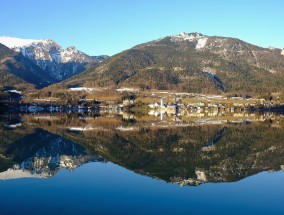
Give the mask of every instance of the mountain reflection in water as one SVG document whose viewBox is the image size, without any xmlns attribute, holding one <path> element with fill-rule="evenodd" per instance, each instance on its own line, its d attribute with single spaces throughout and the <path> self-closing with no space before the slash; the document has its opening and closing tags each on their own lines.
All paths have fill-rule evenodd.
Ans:
<svg viewBox="0 0 284 215">
<path fill-rule="evenodd" d="M 135 116 L 130 114 L 116 115 L 89 115 L 56 113 L 58 114 L 42 113 L 31 115 L 26 114 L 20 115 L 9 115 L 1 116 L 0 127 L 0 179 L 9 179 L 27 177 L 37 177 L 44 178 L 54 176 L 62 167 L 72 171 L 77 167 L 89 162 L 105 162 L 109 161 L 124 167 L 137 173 L 181 185 L 197 185 L 209 182 L 231 182 L 240 180 L 263 171 L 278 171 L 284 168 L 284 115 L 267 113 L 263 114 L 249 113 L 242 113 L 232 116 L 190 116 L 186 117 L 180 116 Z"/>
</svg>

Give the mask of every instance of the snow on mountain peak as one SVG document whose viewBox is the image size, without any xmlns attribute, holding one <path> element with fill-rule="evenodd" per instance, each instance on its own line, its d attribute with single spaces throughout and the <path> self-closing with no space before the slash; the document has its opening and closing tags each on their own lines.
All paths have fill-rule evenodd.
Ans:
<svg viewBox="0 0 284 215">
<path fill-rule="evenodd" d="M 203 35 L 199 33 L 186 33 L 185 32 L 172 36 L 173 39 L 177 39 L 184 40 L 193 41 L 197 39 L 204 38 L 204 35 Z"/>
<path fill-rule="evenodd" d="M 196 44 L 196 49 L 201 49 L 205 47 L 208 39 L 207 37 L 203 37 L 203 38 L 198 39 L 197 46 Z"/>
<path fill-rule="evenodd" d="M 0 43 L 18 52 L 20 52 L 26 57 L 32 60 L 49 61 L 54 61 L 58 63 L 65 63 L 73 61 L 80 62 L 85 62 L 87 56 L 83 53 L 79 51 L 73 46 L 68 47 L 67 49 L 63 49 L 56 43 L 52 40 L 48 39 L 42 39 L 38 40 L 32 39 L 24 39 L 4 36 L 0 38 Z M 45 69 L 45 66 L 37 65 L 44 69 Z"/>
<path fill-rule="evenodd" d="M 208 37 L 203 35 L 199 33 L 183 33 L 185 32 L 178 34 L 171 37 L 171 41 L 174 42 L 188 41 L 191 42 L 197 42 L 196 47 L 196 49 L 201 49 L 205 47 L 208 39 Z"/>
<path fill-rule="evenodd" d="M 0 39 L 0 43 L 10 48 L 14 49 L 12 48 L 24 47 L 29 46 L 33 44 L 43 42 L 41 43 L 45 43 L 48 41 L 45 39 L 40 40 L 30 39 L 25 39 L 9 37 L 5 36 L 1 36 Z"/>
</svg>

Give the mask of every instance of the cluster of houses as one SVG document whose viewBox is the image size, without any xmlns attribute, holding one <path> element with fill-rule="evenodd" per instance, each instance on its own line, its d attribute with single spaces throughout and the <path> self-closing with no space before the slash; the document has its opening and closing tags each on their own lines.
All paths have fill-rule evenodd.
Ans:
<svg viewBox="0 0 284 215">
<path fill-rule="evenodd" d="M 229 105 L 227 105 L 223 103 L 215 102 L 217 103 L 211 102 L 206 102 L 208 103 L 203 102 L 189 103 L 164 103 L 164 99 L 162 98 L 161 97 L 160 102 L 161 103 L 155 103 L 147 105 L 151 108 L 151 112 L 157 111 L 161 111 L 165 112 L 169 114 L 175 114 L 180 112 L 184 110 L 189 110 L 199 112 L 206 112 L 220 110 L 229 110 L 233 112 L 237 110 L 247 110 L 255 108 L 256 104 L 254 103 L 238 103 L 236 102 Z"/>
</svg>

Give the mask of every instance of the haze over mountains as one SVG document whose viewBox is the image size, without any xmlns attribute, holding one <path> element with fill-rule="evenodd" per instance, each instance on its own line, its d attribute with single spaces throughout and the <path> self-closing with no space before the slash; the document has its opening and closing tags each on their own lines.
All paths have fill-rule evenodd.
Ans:
<svg viewBox="0 0 284 215">
<path fill-rule="evenodd" d="M 170 36 L 139 45 L 115 55 L 105 60 L 105 57 L 99 58 L 89 56 L 71 47 L 64 50 L 52 40 L 24 40 L 5 37 L 0 37 L 0 42 L 14 50 L 13 52 L 2 47 L 4 53 L 14 53 L 1 59 L 1 70 L 17 76 L 30 83 L 40 86 L 46 86 L 55 82 L 64 81 L 56 85 L 56 88 L 63 88 L 74 85 L 97 88 L 107 88 L 131 87 L 145 90 L 149 89 L 172 90 L 187 92 L 208 93 L 220 93 L 224 92 L 235 93 L 254 93 L 258 94 L 272 92 L 284 92 L 284 61 L 283 50 L 274 48 L 263 48 L 245 42 L 238 39 L 214 36 L 208 36 L 197 33 L 183 33 L 176 35 Z M 40 73 L 44 75 L 45 79 L 30 80 L 21 75 L 12 65 L 27 65 L 24 61 L 15 59 L 16 53 L 20 53 L 17 58 L 28 60 L 34 64 L 23 70 L 28 74 L 36 74 Z"/>
</svg>

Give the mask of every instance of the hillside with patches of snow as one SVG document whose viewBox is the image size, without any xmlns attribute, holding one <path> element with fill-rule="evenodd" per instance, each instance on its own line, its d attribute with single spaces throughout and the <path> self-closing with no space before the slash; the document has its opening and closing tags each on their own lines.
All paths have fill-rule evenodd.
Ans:
<svg viewBox="0 0 284 215">
<path fill-rule="evenodd" d="M 174 42 L 179 42 L 184 41 L 195 42 L 196 44 L 195 48 L 198 50 L 199 49 L 201 49 L 205 47 L 208 39 L 208 37 L 203 35 L 199 33 L 195 33 L 191 34 L 187 33 L 180 33 L 182 34 L 175 35 L 171 37 L 171 41 Z"/>
<path fill-rule="evenodd" d="M 78 85 L 86 87 L 113 87 L 114 89 L 121 88 L 139 88 L 143 90 L 155 89 L 164 90 L 175 90 L 185 92 L 208 93 L 208 94 L 225 92 L 238 93 L 245 93 L 249 92 L 258 94 L 264 92 L 284 92 L 284 59 L 280 49 L 272 49 L 260 47 L 235 38 L 215 36 L 209 36 L 198 33 L 181 33 L 141 44 L 120 53 L 106 60 L 96 67 L 91 67 L 82 75 L 73 77 L 64 82 L 65 85 Z"/>
</svg>

